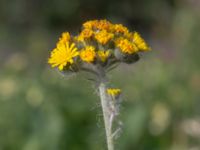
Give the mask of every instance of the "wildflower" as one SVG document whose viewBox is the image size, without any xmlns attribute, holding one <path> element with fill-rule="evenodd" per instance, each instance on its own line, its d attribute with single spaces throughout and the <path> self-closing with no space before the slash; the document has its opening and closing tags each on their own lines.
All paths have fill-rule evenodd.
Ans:
<svg viewBox="0 0 200 150">
<path fill-rule="evenodd" d="M 109 21 L 105 20 L 98 20 L 100 21 L 96 20 L 92 20 L 94 21 L 88 21 L 83 24 L 83 27 L 88 29 L 99 30 L 104 30 L 109 31 L 112 27 L 112 25 Z"/>
<path fill-rule="evenodd" d="M 103 31 L 98 31 L 100 32 L 96 33 L 95 38 L 98 42 L 104 45 L 115 36 L 113 35 L 115 34 L 109 33 L 105 30 L 101 30 Z"/>
<path fill-rule="evenodd" d="M 122 52 L 128 54 L 132 54 L 138 51 L 138 49 L 135 44 L 131 42 L 127 39 L 123 38 L 120 38 L 115 41 L 116 46 L 120 48 Z"/>
<path fill-rule="evenodd" d="M 104 30 L 109 31 L 112 27 L 112 25 L 109 21 L 105 20 L 101 20 L 97 23 L 96 28 L 100 30 Z"/>
<path fill-rule="evenodd" d="M 147 44 L 144 40 L 140 35 L 139 33 L 135 32 L 134 31 L 133 37 L 133 41 L 139 49 L 143 51 L 147 51 L 150 50 L 150 49 Z"/>
<path fill-rule="evenodd" d="M 96 55 L 95 52 L 95 48 L 92 46 L 86 46 L 80 53 L 80 58 L 84 61 L 90 63 L 94 61 Z"/>
<path fill-rule="evenodd" d="M 121 93 L 121 89 L 115 88 L 108 88 L 107 90 L 107 94 L 108 94 L 114 97 L 120 95 Z"/>
<path fill-rule="evenodd" d="M 86 29 L 82 30 L 82 31 L 78 37 L 77 40 L 80 41 L 84 41 L 84 39 L 89 39 L 91 36 L 92 38 L 93 32 L 91 29 Z"/>
<path fill-rule="evenodd" d="M 125 35 L 129 33 L 128 29 L 124 26 L 121 24 L 116 24 L 115 26 L 114 24 L 114 29 L 116 33 L 120 33 L 125 34 Z"/>
<path fill-rule="evenodd" d="M 105 51 L 99 50 L 97 53 L 99 58 L 100 58 L 102 62 L 105 62 L 109 56 L 110 55 L 110 51 Z"/>
<path fill-rule="evenodd" d="M 70 65 L 74 63 L 74 57 L 78 56 L 79 54 L 79 53 L 76 48 L 74 43 L 73 42 L 70 46 L 69 42 L 65 42 L 67 43 L 59 43 L 55 49 L 51 52 L 51 55 L 48 61 L 49 65 L 50 63 L 52 67 L 58 67 L 58 69 L 62 71 L 64 67 Z"/>
<path fill-rule="evenodd" d="M 93 27 L 97 26 L 98 22 L 97 20 L 90 20 L 92 21 L 88 21 L 83 24 L 83 27 L 88 29 L 92 29 Z"/>
<path fill-rule="evenodd" d="M 70 38 L 71 38 L 69 32 L 63 32 L 61 37 L 59 38 L 59 42 L 57 43 L 64 43 L 69 42 Z"/>
<path fill-rule="evenodd" d="M 86 76 L 86 78 L 95 82 L 95 85 L 99 85 L 99 95 L 101 99 L 101 106 L 102 106 L 105 125 L 107 141 L 109 150 L 114 149 L 114 138 L 118 135 L 121 128 L 122 123 L 118 118 L 120 108 L 121 100 L 121 89 L 115 88 L 107 88 L 109 82 L 108 81 L 106 73 L 117 66 L 121 62 L 128 64 L 132 64 L 139 60 L 139 56 L 138 52 L 142 51 L 146 51 L 150 50 L 150 49 L 142 37 L 136 32 L 129 32 L 128 28 L 120 24 L 113 24 L 106 20 L 92 20 L 84 23 L 81 31 L 79 35 L 71 36 L 68 32 L 64 32 L 57 43 L 57 47 L 52 51 L 48 62 L 52 67 L 56 67 L 65 74 L 72 74 L 79 71 L 83 71 L 88 73 L 87 75 L 91 74 L 94 76 Z"/>
<path fill-rule="evenodd" d="M 104 68 L 108 68 L 113 65 L 117 62 L 123 62 L 128 64 L 133 63 L 139 60 L 138 51 L 146 51 L 150 50 L 150 49 L 142 37 L 136 32 L 130 32 L 126 27 L 121 24 L 113 24 L 106 20 L 92 20 L 84 23 L 81 32 L 77 36 L 72 36 L 67 32 L 62 33 L 62 35 L 59 39 L 57 46 L 51 53 L 48 63 L 53 67 L 58 67 L 59 70 L 67 69 L 71 70 L 69 66 L 76 62 L 78 68 L 82 63 L 77 62 L 85 62 L 90 63 L 94 62 L 97 57 L 97 61 L 95 65 L 99 65 Z M 109 59 L 111 59 L 107 65 L 103 64 Z M 75 59 L 78 54 L 80 59 Z M 110 57 L 112 53 L 114 57 Z M 99 51 L 95 51 L 96 48 Z"/>
</svg>

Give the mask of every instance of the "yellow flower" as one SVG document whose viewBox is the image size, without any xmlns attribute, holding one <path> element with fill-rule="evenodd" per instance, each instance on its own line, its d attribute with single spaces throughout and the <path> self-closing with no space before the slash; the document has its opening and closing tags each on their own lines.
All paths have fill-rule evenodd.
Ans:
<svg viewBox="0 0 200 150">
<path fill-rule="evenodd" d="M 92 37 L 93 33 L 94 32 L 90 29 L 87 29 L 87 28 L 83 30 L 82 31 L 78 37 L 77 40 L 80 41 L 84 41 L 84 39 L 88 39 L 88 38 Z"/>
<path fill-rule="evenodd" d="M 115 24 L 114 27 L 115 32 L 117 33 L 128 34 L 129 32 L 127 28 L 121 24 Z"/>
<path fill-rule="evenodd" d="M 138 51 L 138 49 L 136 45 L 128 40 L 123 38 L 118 38 L 115 42 L 116 46 L 120 48 L 123 53 L 133 54 L 134 53 Z"/>
<path fill-rule="evenodd" d="M 104 45 L 105 44 L 114 37 L 114 34 L 110 33 L 109 34 L 106 30 L 102 30 L 102 31 L 97 32 L 95 36 L 95 39 L 100 43 Z"/>
<path fill-rule="evenodd" d="M 84 61 L 89 63 L 94 61 L 94 60 L 96 56 L 95 52 L 95 48 L 92 46 L 86 46 L 80 53 L 80 58 Z"/>
<path fill-rule="evenodd" d="M 114 97 L 115 96 L 119 96 L 117 95 L 121 94 L 121 89 L 115 88 L 108 88 L 107 90 L 107 94 L 108 94 Z"/>
<path fill-rule="evenodd" d="M 98 25 L 97 23 L 96 28 L 100 30 L 104 30 L 109 31 L 112 27 L 112 25 L 109 21 L 105 20 L 99 20 Z"/>
<path fill-rule="evenodd" d="M 133 41 L 139 49 L 143 51 L 147 51 L 151 49 L 150 48 L 144 40 L 140 35 L 139 33 L 135 32 L 133 35 Z"/>
<path fill-rule="evenodd" d="M 57 48 L 54 49 L 51 53 L 51 55 L 48 61 L 49 65 L 50 63 L 52 67 L 58 67 L 59 70 L 63 70 L 63 69 L 65 66 L 73 64 L 74 60 L 72 59 L 77 56 L 78 54 L 79 56 L 79 53 L 76 48 L 74 43 L 73 42 L 70 46 L 69 42 L 65 42 L 67 43 L 61 43 L 57 44 Z"/>
<path fill-rule="evenodd" d="M 111 51 L 105 51 L 99 50 L 97 53 L 102 62 L 105 62 L 109 56 L 110 52 Z"/>
<path fill-rule="evenodd" d="M 91 29 L 95 26 L 97 25 L 98 21 L 99 20 L 90 20 L 92 21 L 88 21 L 84 23 L 83 22 L 83 27 L 86 28 Z"/>
<path fill-rule="evenodd" d="M 94 29 L 103 30 L 107 30 L 107 31 L 111 29 L 112 27 L 112 25 L 109 21 L 105 20 L 91 20 L 93 21 L 88 21 L 83 24 L 84 29 L 85 28 L 92 29 L 96 30 Z"/>
<path fill-rule="evenodd" d="M 70 38 L 71 38 L 69 32 L 63 32 L 61 37 L 59 38 L 59 42 L 57 43 L 64 43 L 69 42 Z"/>
</svg>

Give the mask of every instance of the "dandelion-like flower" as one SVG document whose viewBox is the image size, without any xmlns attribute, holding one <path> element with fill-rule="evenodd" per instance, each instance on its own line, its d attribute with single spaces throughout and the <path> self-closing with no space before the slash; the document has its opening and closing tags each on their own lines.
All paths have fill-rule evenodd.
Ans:
<svg viewBox="0 0 200 150">
<path fill-rule="evenodd" d="M 125 34 L 125 35 L 129 33 L 128 29 L 124 26 L 121 24 L 117 24 L 115 25 L 114 26 L 114 30 L 116 33 L 120 33 Z"/>
<path fill-rule="evenodd" d="M 132 42 L 131 43 L 128 39 L 120 38 L 118 39 L 117 39 L 115 43 L 116 43 L 116 46 L 120 48 L 123 53 L 130 54 L 136 53 L 138 51 L 138 47 Z"/>
<path fill-rule="evenodd" d="M 102 31 L 97 32 L 95 36 L 96 40 L 101 44 L 106 45 L 104 44 L 108 43 L 109 39 L 110 41 L 114 36 L 114 34 L 112 33 L 107 32 L 106 30 L 102 30 Z"/>
<path fill-rule="evenodd" d="M 79 53 L 76 48 L 74 43 L 73 42 L 70 46 L 69 42 L 65 42 L 67 43 L 61 43 L 56 46 L 58 47 L 54 49 L 51 53 L 51 55 L 48 61 L 49 65 L 50 63 L 52 67 L 58 67 L 58 69 L 62 71 L 65 66 L 68 66 L 74 63 L 74 57 L 78 56 L 79 54 Z"/>
<path fill-rule="evenodd" d="M 108 31 L 111 30 L 111 29 L 113 26 L 109 21 L 105 20 L 100 20 L 98 23 L 97 22 L 95 27 L 100 30 L 104 30 Z"/>
<path fill-rule="evenodd" d="M 84 23 L 83 22 L 83 27 L 88 29 L 99 30 L 106 30 L 106 31 L 110 30 L 113 26 L 114 25 L 109 22 L 110 21 L 104 20 L 90 20 L 92 21 L 88 21 Z"/>
<path fill-rule="evenodd" d="M 107 90 L 107 94 L 108 94 L 114 97 L 119 95 L 121 93 L 121 89 L 115 88 L 108 88 Z"/>
<path fill-rule="evenodd" d="M 88 29 L 92 29 L 97 26 L 98 22 L 98 20 L 92 20 L 88 21 L 84 23 L 83 22 L 83 27 Z"/>
<path fill-rule="evenodd" d="M 62 33 L 62 35 L 60 39 L 59 37 L 59 42 L 57 43 L 65 43 L 69 41 L 71 37 L 69 33 L 70 32 L 66 32 Z"/>
<path fill-rule="evenodd" d="M 141 51 L 149 51 L 150 49 L 150 48 L 144 40 L 140 35 L 139 33 L 135 32 L 133 34 L 133 41 Z"/>
<path fill-rule="evenodd" d="M 85 46 L 85 50 L 84 48 L 80 53 L 80 58 L 84 61 L 89 63 L 93 62 L 96 56 L 95 49 L 93 46 L 87 46 L 86 48 Z"/>
<path fill-rule="evenodd" d="M 107 78 L 106 73 L 114 68 L 121 63 L 132 64 L 138 61 L 140 57 L 139 53 L 147 52 L 147 51 L 151 50 L 149 46 L 141 36 L 140 34 L 134 31 L 132 32 L 128 30 L 128 28 L 121 24 L 114 24 L 106 20 L 91 20 L 83 23 L 80 33 L 77 35 L 73 36 L 68 32 L 64 32 L 58 41 L 55 47 L 51 52 L 48 62 L 53 68 L 57 68 L 61 71 L 65 73 L 82 72 L 87 72 L 88 74 L 87 78 L 91 81 L 95 81 L 95 85 L 97 85 L 99 90 L 98 91 L 100 96 L 105 126 L 108 148 L 108 150 L 114 150 L 114 145 L 113 141 L 116 135 L 118 135 L 122 124 L 118 118 L 120 108 L 121 98 L 121 89 L 113 88 L 108 88 L 109 83 Z M 90 77 L 91 73 L 93 75 Z M 115 123 L 115 126 L 112 125 Z"/>
<path fill-rule="evenodd" d="M 90 29 L 87 29 L 87 28 L 83 30 L 82 31 L 78 37 L 78 41 L 83 41 L 92 37 L 93 33 L 94 32 Z"/>
<path fill-rule="evenodd" d="M 108 58 L 110 54 L 110 51 L 106 51 L 100 50 L 97 52 L 98 56 L 102 62 L 105 62 Z"/>
</svg>

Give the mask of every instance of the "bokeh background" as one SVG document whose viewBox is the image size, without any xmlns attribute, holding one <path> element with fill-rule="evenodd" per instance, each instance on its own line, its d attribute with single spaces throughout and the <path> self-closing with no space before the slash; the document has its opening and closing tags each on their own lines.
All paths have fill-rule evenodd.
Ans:
<svg viewBox="0 0 200 150">
<path fill-rule="evenodd" d="M 114 23 L 121 23 L 129 27 L 129 29 L 139 31 L 152 48 L 151 52 L 144 54 L 139 62 L 133 65 L 123 65 L 111 72 L 109 76 L 114 86 L 123 89 L 123 102 L 121 112 L 121 119 L 124 123 L 122 136 L 116 142 L 117 150 L 200 150 L 200 51 L 200 0 L 97 0 L 9 0 L 0 0 L 0 150 L 106 150 L 104 129 L 99 99 L 92 85 L 80 75 L 65 78 L 48 66 L 47 61 L 50 52 L 54 47 L 59 37 L 63 31 L 69 31 L 74 34 L 78 33 L 81 25 L 84 21 L 92 19 L 107 19 Z"/>
</svg>

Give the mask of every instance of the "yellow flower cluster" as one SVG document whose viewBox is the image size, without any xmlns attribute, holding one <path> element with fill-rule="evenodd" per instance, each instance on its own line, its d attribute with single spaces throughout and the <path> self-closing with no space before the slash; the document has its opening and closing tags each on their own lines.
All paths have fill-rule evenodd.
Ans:
<svg viewBox="0 0 200 150">
<path fill-rule="evenodd" d="M 106 20 L 92 20 L 84 23 L 83 24 L 81 32 L 76 36 L 71 36 L 69 32 L 64 32 L 60 38 L 56 46 L 52 51 L 48 63 L 53 67 L 57 67 L 60 71 L 67 69 L 73 71 L 74 66 L 78 66 L 79 69 L 85 63 L 99 64 L 103 67 L 108 67 L 110 61 L 114 62 L 121 61 L 126 63 L 122 57 L 134 55 L 140 52 L 149 51 L 150 49 L 148 45 L 140 35 L 139 33 L 135 32 L 130 32 L 126 27 L 121 24 L 113 24 Z M 119 51 L 117 57 L 115 51 Z M 129 58 L 135 58 L 134 56 Z"/>
<path fill-rule="evenodd" d="M 108 94 L 114 97 L 120 95 L 121 93 L 121 89 L 115 88 L 108 88 L 107 90 L 107 94 Z"/>
</svg>

